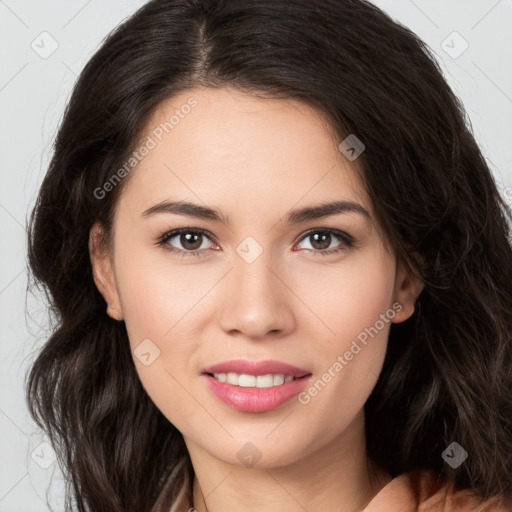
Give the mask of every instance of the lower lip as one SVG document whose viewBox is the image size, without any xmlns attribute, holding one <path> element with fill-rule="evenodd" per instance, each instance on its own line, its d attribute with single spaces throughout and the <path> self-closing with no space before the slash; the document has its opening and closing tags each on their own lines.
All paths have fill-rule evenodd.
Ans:
<svg viewBox="0 0 512 512">
<path fill-rule="evenodd" d="M 212 392 L 226 404 L 238 410 L 248 412 L 264 412 L 272 410 L 280 406 L 298 394 L 303 389 L 310 378 L 311 374 L 280 385 L 266 388 L 245 387 L 233 385 L 225 382 L 221 382 L 207 374 L 203 374 L 202 377 Z"/>
</svg>

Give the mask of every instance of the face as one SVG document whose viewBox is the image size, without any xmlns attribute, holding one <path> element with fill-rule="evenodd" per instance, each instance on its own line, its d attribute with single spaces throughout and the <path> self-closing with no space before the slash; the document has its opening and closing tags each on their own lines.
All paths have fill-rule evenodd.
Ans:
<svg viewBox="0 0 512 512">
<path fill-rule="evenodd" d="M 95 280 L 107 303 L 116 306 L 108 312 L 114 318 L 125 321 L 136 368 L 145 389 L 158 408 L 181 432 L 189 446 L 196 446 L 225 463 L 241 465 L 244 450 L 253 451 L 261 467 L 283 466 L 339 440 L 360 415 L 381 371 L 391 323 L 404 321 L 412 314 L 418 285 L 387 249 L 370 201 L 350 161 L 344 157 L 320 116 L 308 106 L 293 100 L 262 100 L 230 89 L 186 91 L 162 104 L 153 115 L 142 138 L 148 150 L 133 170 L 116 206 L 111 258 L 90 244 Z M 252 362 L 274 361 L 274 366 L 253 367 Z M 93 242 L 101 229 L 97 224 L 91 232 Z M 338 206 L 321 210 L 317 207 L 333 203 Z"/>
</svg>

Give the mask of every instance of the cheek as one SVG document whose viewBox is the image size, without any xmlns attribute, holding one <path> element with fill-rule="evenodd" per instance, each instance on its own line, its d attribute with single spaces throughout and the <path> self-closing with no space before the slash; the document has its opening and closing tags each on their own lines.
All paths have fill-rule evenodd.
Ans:
<svg viewBox="0 0 512 512">
<path fill-rule="evenodd" d="M 312 310 L 320 312 L 322 323 L 321 329 L 322 335 L 315 335 L 316 378 L 299 400 L 307 409 L 316 411 L 312 415 L 313 429 L 321 429 L 326 436 L 334 435 L 350 421 L 364 405 L 377 381 L 386 353 L 389 330 L 395 311 L 392 307 L 395 274 L 393 263 L 386 254 L 379 250 L 372 254 L 353 260 L 353 264 L 338 268 L 335 273 L 331 270 L 317 273 L 304 282 L 303 294 L 307 289 L 311 290 L 309 305 Z M 324 421 L 326 417 L 330 418 L 329 422 Z"/>
<path fill-rule="evenodd" d="M 210 280 L 215 276 L 207 275 L 191 265 L 169 264 L 163 254 L 157 254 L 165 249 L 153 249 L 149 251 L 132 252 L 116 264 L 116 274 L 126 326 L 132 343 L 148 337 L 165 342 L 173 336 L 188 320 L 191 312 L 201 308 L 200 299 L 211 287 Z"/>
<path fill-rule="evenodd" d="M 148 272 L 139 267 L 140 271 L 124 282 L 122 288 L 123 309 L 128 336 L 137 373 L 143 387 L 154 404 L 178 430 L 185 433 L 190 422 L 201 421 L 201 410 L 191 396 L 189 383 L 195 370 L 194 361 L 198 350 L 197 341 L 187 329 L 190 321 L 186 311 L 190 309 L 188 298 L 174 288 L 172 276 L 167 276 L 167 281 L 154 269 Z"/>
<path fill-rule="evenodd" d="M 153 402 L 181 432 L 196 417 L 201 422 L 201 409 L 190 395 L 190 384 L 197 372 L 201 338 L 199 331 L 204 318 L 204 305 L 208 303 L 208 292 L 223 273 L 216 278 L 209 272 L 199 272 L 194 265 L 171 265 L 155 251 L 143 251 L 117 243 L 119 254 L 126 254 L 116 260 L 116 276 L 125 322 L 136 370 L 143 386 Z"/>
<path fill-rule="evenodd" d="M 393 262 L 382 247 L 378 246 L 372 251 L 355 253 L 337 266 L 318 266 L 314 274 L 303 272 L 306 277 L 296 283 L 300 288 L 297 293 L 312 312 L 313 311 L 321 322 L 319 335 L 315 337 L 316 343 L 321 345 L 325 354 L 343 352 L 349 348 L 351 341 L 356 339 L 362 333 L 360 338 L 364 338 L 364 332 L 378 322 L 377 328 L 383 332 L 385 339 L 391 322 L 385 322 L 382 326 L 381 315 L 389 311 L 393 300 L 395 274 Z"/>
</svg>

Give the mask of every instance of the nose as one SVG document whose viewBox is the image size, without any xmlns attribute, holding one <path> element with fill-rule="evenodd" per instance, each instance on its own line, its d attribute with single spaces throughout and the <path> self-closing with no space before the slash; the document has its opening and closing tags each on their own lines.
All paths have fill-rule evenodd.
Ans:
<svg viewBox="0 0 512 512">
<path fill-rule="evenodd" d="M 293 309 L 294 292 L 288 286 L 282 263 L 272 265 L 269 257 L 264 253 L 255 260 L 249 263 L 236 254 L 234 260 L 234 267 L 225 280 L 223 294 L 225 298 L 220 315 L 220 323 L 223 330 L 230 335 L 236 335 L 254 340 L 260 340 L 270 337 L 280 337 L 292 331 L 296 325 L 296 316 Z"/>
</svg>

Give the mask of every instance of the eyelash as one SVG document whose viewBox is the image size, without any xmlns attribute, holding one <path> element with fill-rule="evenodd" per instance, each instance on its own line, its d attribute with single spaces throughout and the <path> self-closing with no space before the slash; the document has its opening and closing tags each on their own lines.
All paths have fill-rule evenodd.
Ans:
<svg viewBox="0 0 512 512">
<path fill-rule="evenodd" d="M 184 258 L 191 257 L 201 257 L 206 250 L 202 250 L 186 251 L 174 248 L 166 243 L 171 239 L 184 233 L 190 233 L 203 235 L 210 239 L 212 238 L 207 231 L 197 228 L 181 228 L 164 233 L 156 242 L 166 250 L 179 256 Z M 323 256 L 330 255 L 344 251 L 354 246 L 355 240 L 353 237 L 341 231 L 329 228 L 324 229 L 313 229 L 304 234 L 299 240 L 300 242 L 316 233 L 334 235 L 342 241 L 341 247 L 337 248 L 324 250 L 304 249 Z"/>
</svg>

